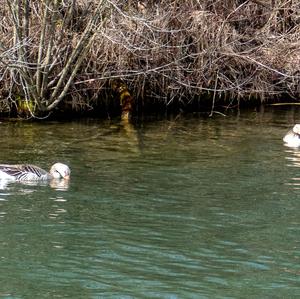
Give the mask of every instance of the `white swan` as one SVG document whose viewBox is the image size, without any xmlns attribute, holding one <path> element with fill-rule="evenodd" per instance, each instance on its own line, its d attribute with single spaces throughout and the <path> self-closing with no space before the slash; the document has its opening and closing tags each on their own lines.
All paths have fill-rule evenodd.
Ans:
<svg viewBox="0 0 300 299">
<path fill-rule="evenodd" d="M 26 181 L 41 181 L 55 179 L 69 179 L 70 175 L 70 169 L 67 165 L 60 163 L 56 163 L 51 167 L 50 172 L 48 172 L 34 165 L 28 164 L 9 165 L 5 164 L 0 164 L 0 180 Z"/>
<path fill-rule="evenodd" d="M 300 145 L 300 124 L 296 124 L 284 137 L 283 140 L 285 143 L 285 145 L 292 147 L 299 147 Z"/>
</svg>

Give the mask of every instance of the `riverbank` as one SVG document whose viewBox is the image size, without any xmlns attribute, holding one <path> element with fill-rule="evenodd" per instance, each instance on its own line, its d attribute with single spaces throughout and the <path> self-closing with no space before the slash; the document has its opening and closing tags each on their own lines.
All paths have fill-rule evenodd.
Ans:
<svg viewBox="0 0 300 299">
<path fill-rule="evenodd" d="M 58 1 L 23 1 L 13 3 L 1 1 L 0 17 L 5 21 L 0 26 L 0 113 L 8 115 L 26 117 L 46 117 L 53 114 L 87 114 L 94 113 L 103 116 L 119 114 L 128 118 L 132 114 L 155 110 L 166 111 L 173 109 L 195 111 L 205 107 L 214 112 L 218 105 L 229 107 L 261 103 L 283 101 L 288 98 L 298 102 L 300 93 L 299 16 L 300 4 L 286 0 L 270 1 L 237 1 L 218 2 L 190 0 L 180 4 L 173 0 L 155 1 L 129 1 L 124 4 L 118 1 L 73 1 L 69 3 Z"/>
</svg>

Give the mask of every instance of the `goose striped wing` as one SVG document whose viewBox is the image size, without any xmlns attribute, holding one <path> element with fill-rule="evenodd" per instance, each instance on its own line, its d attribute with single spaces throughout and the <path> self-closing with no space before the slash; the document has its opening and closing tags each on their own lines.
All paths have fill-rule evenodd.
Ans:
<svg viewBox="0 0 300 299">
<path fill-rule="evenodd" d="M 4 172 L 8 175 L 16 179 L 17 180 L 25 180 L 23 181 L 30 180 L 39 180 L 48 179 L 48 173 L 44 170 L 36 166 L 28 164 L 24 164 L 26 165 L 0 165 L 0 171 Z"/>
</svg>

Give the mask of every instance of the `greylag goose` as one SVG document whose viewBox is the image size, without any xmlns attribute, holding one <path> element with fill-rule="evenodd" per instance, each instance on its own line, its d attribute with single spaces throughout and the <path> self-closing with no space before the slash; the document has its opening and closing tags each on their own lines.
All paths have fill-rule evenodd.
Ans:
<svg viewBox="0 0 300 299">
<path fill-rule="evenodd" d="M 68 166 L 64 164 L 60 163 L 56 163 L 51 167 L 50 172 L 48 172 L 34 165 L 28 164 L 8 165 L 4 164 L 0 164 L 0 179 L 19 181 L 41 181 L 55 179 L 59 179 L 63 178 L 68 180 L 70 176 L 70 170 Z"/>
<path fill-rule="evenodd" d="M 294 147 L 299 147 L 300 145 L 300 124 L 297 124 L 284 136 L 283 140 L 287 146 Z"/>
</svg>

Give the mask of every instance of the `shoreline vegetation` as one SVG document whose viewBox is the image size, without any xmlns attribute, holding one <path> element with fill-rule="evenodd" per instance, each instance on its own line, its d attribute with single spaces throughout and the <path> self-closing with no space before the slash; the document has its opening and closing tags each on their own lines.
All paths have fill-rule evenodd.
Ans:
<svg viewBox="0 0 300 299">
<path fill-rule="evenodd" d="M 28 118 L 45 118 L 58 112 L 67 115 L 79 113 L 98 113 L 103 115 L 120 114 L 123 119 L 129 119 L 132 114 L 153 109 L 160 111 L 174 107 L 182 109 L 193 106 L 196 110 L 203 105 L 209 107 L 211 115 L 220 102 L 228 108 L 251 103 L 279 102 L 283 99 L 299 103 L 300 84 L 300 2 L 291 0 L 231 0 L 227 1 L 197 0 L 178 1 L 174 0 L 121 1 L 115 0 L 0 0 L 0 92 L 0 115 L 17 116 Z"/>
</svg>

